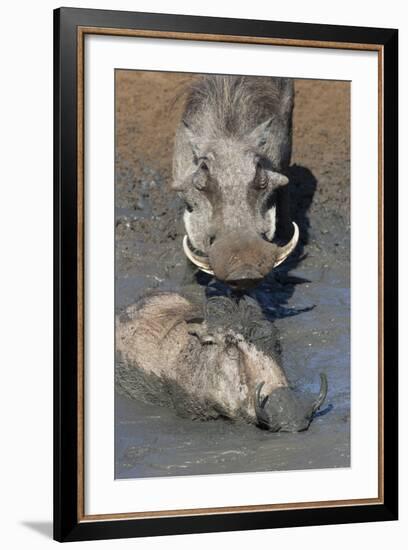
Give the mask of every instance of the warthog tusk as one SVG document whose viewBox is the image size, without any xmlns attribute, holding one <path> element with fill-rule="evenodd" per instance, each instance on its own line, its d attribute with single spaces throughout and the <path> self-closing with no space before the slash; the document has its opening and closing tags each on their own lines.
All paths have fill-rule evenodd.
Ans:
<svg viewBox="0 0 408 550">
<path fill-rule="evenodd" d="M 286 245 L 279 247 L 276 261 L 275 262 L 274 267 L 278 266 L 285 261 L 288 256 L 293 252 L 297 245 L 299 238 L 299 229 L 296 223 L 292 221 L 294 228 L 294 232 L 292 237 L 290 241 Z"/>
<path fill-rule="evenodd" d="M 210 275 L 214 275 L 214 271 L 212 270 L 208 261 L 206 257 L 202 257 L 195 254 L 190 248 L 188 242 L 188 237 L 186 234 L 183 239 L 183 248 L 184 252 L 188 259 L 202 271 Z"/>
<path fill-rule="evenodd" d="M 316 400 L 313 405 L 312 412 L 312 414 L 318 410 L 324 402 L 326 398 L 328 390 L 328 386 L 327 377 L 324 373 L 320 373 L 320 381 L 321 381 L 319 394 Z"/>
<path fill-rule="evenodd" d="M 188 235 L 185 235 L 183 239 L 183 250 L 188 259 L 202 271 L 211 275 L 215 275 L 214 271 L 212 270 L 207 256 L 199 256 L 192 251 L 189 245 Z M 296 223 L 292 221 L 294 228 L 294 232 L 290 241 L 285 245 L 278 248 L 277 258 L 273 267 L 277 267 L 286 260 L 286 259 L 293 251 L 298 243 L 299 235 L 299 229 Z"/>
<path fill-rule="evenodd" d="M 269 419 L 264 409 L 264 408 L 269 396 L 261 397 L 261 392 L 265 382 L 261 382 L 263 383 L 258 384 L 255 391 L 254 405 L 255 409 L 256 418 L 259 426 L 265 429 L 269 429 Z"/>
<path fill-rule="evenodd" d="M 269 416 L 265 410 L 265 407 L 270 396 L 261 397 L 261 392 L 265 382 L 261 382 L 263 383 L 258 384 L 255 391 L 254 404 L 255 408 L 255 412 L 258 425 L 262 428 L 275 432 L 279 431 L 280 427 L 278 423 L 274 422 Z"/>
</svg>

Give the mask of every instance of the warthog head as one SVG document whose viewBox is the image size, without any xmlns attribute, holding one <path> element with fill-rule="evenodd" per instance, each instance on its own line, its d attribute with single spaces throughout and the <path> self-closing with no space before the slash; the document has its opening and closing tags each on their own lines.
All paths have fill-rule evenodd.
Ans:
<svg viewBox="0 0 408 550">
<path fill-rule="evenodd" d="M 291 144 L 291 116 L 293 104 L 293 87 L 287 79 L 224 77 L 207 77 L 193 91 L 177 133 L 174 160 L 174 188 L 178 190 L 186 205 L 184 220 L 186 231 L 183 245 L 186 256 L 202 270 L 233 286 L 250 286 L 260 281 L 276 266 L 283 262 L 296 246 L 299 235 L 297 226 L 293 223 L 293 236 L 285 246 L 279 246 L 271 242 L 275 235 L 277 219 L 277 195 L 288 182 L 285 172 L 289 161 Z"/>
<path fill-rule="evenodd" d="M 274 432 L 293 432 L 306 430 L 313 419 L 314 414 L 323 403 L 327 392 L 327 381 L 325 375 L 321 375 L 320 395 L 312 397 L 308 394 L 292 389 L 276 352 L 277 329 L 265 318 L 257 302 L 247 297 L 236 302 L 226 297 L 212 297 L 204 303 L 204 318 L 197 322 L 199 314 L 196 307 L 179 294 L 169 292 L 154 294 L 131 306 L 117 319 L 117 348 L 121 358 L 117 365 L 116 372 L 119 389 L 135 398 L 173 408 L 185 417 L 205 419 L 213 419 L 221 416 L 236 421 L 244 421 Z"/>
<path fill-rule="evenodd" d="M 213 297 L 206 302 L 206 321 L 208 328 L 220 336 L 218 343 L 222 360 L 218 363 L 223 366 L 218 372 L 228 373 L 228 382 L 220 385 L 224 387 L 233 385 L 231 376 L 232 360 L 233 356 L 237 364 L 236 368 L 243 378 L 248 392 L 248 401 L 240 407 L 248 406 L 258 427 L 274 432 L 297 432 L 307 430 L 315 415 L 326 399 L 328 390 L 327 376 L 323 373 L 320 374 L 320 392 L 314 396 L 302 391 L 295 391 L 290 385 L 281 364 L 279 356 L 276 352 L 277 329 L 265 317 L 256 301 L 247 296 L 236 303 L 225 297 Z M 233 386 L 229 390 L 234 392 Z M 218 374 L 221 381 L 222 375 Z"/>
</svg>

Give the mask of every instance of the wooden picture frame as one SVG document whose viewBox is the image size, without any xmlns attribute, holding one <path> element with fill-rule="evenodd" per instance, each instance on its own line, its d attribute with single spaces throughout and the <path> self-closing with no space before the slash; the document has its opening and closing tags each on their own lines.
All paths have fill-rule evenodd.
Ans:
<svg viewBox="0 0 408 550">
<path fill-rule="evenodd" d="M 59 541 L 66 541 L 271 528 L 280 527 L 396 520 L 398 506 L 397 397 L 398 393 L 397 354 L 397 167 L 398 135 L 397 103 L 398 97 L 398 30 L 295 23 L 63 8 L 54 11 L 54 285 L 55 323 L 54 348 L 54 538 Z M 84 210 L 84 37 L 89 34 L 148 37 L 153 39 L 192 40 L 309 48 L 326 48 L 377 52 L 378 60 L 379 133 L 378 138 L 378 221 L 379 280 L 378 299 L 379 324 L 378 377 L 378 496 L 374 498 L 248 506 L 244 504 L 228 508 L 209 508 L 110 514 L 93 516 L 85 514 L 84 489 L 86 481 L 84 477 L 84 373 L 84 234 L 85 229 Z"/>
</svg>

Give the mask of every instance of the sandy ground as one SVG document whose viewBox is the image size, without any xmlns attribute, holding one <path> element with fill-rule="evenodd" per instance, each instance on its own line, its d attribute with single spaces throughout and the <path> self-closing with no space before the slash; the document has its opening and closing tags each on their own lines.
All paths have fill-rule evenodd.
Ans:
<svg viewBox="0 0 408 550">
<path fill-rule="evenodd" d="M 290 186 L 293 218 L 299 223 L 302 241 L 298 256 L 272 274 L 264 284 L 252 293 L 279 330 L 284 368 L 294 386 L 304 390 L 317 391 L 319 371 L 326 372 L 329 380 L 329 393 L 326 406 L 307 432 L 296 434 L 271 434 L 250 426 L 233 424 L 222 420 L 203 422 L 180 419 L 171 411 L 137 402 L 119 394 L 116 398 L 116 478 L 336 467 L 348 467 L 350 462 L 350 364 L 349 213 L 350 209 L 349 174 L 349 131 L 350 83 L 298 80 L 295 84 L 294 138 Z M 181 219 L 182 205 L 169 189 L 174 134 L 183 106 L 183 92 L 194 76 L 183 74 L 116 71 L 116 308 L 118 312 L 141 296 L 147 289 L 176 287 L 182 276 L 185 261 L 181 249 L 181 239 L 184 233 Z M 210 293 L 220 291 L 211 281 L 204 280 Z"/>
</svg>

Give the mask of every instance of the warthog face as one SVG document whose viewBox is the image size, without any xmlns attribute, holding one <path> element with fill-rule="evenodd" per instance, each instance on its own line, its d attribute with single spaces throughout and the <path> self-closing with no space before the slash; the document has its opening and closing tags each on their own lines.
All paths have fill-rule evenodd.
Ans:
<svg viewBox="0 0 408 550">
<path fill-rule="evenodd" d="M 174 187 L 183 198 L 186 206 L 184 217 L 186 235 L 183 245 L 187 257 L 202 270 L 233 286 L 250 286 L 258 282 L 293 251 L 298 239 L 298 230 L 295 224 L 291 240 L 282 248 L 271 242 L 275 235 L 277 216 L 277 197 L 280 189 L 289 183 L 285 173 L 289 161 L 291 138 L 291 114 L 293 89 L 285 79 L 262 79 L 256 82 L 234 77 L 208 77 L 193 98 L 177 131 L 174 161 Z"/>
<path fill-rule="evenodd" d="M 276 209 L 275 199 L 277 189 L 288 183 L 287 177 L 273 169 L 258 151 L 257 145 L 267 127 L 263 124 L 244 140 L 236 141 L 224 139 L 204 144 L 198 153 L 197 166 L 183 192 L 186 208 L 184 219 L 187 235 L 184 243 L 185 251 L 190 260 L 203 270 L 234 286 L 249 286 L 260 281 L 276 266 L 283 262 L 296 246 L 298 237 L 298 229 L 294 225 L 294 234 L 287 246 L 280 247 L 270 242 L 275 235 Z"/>
</svg>

